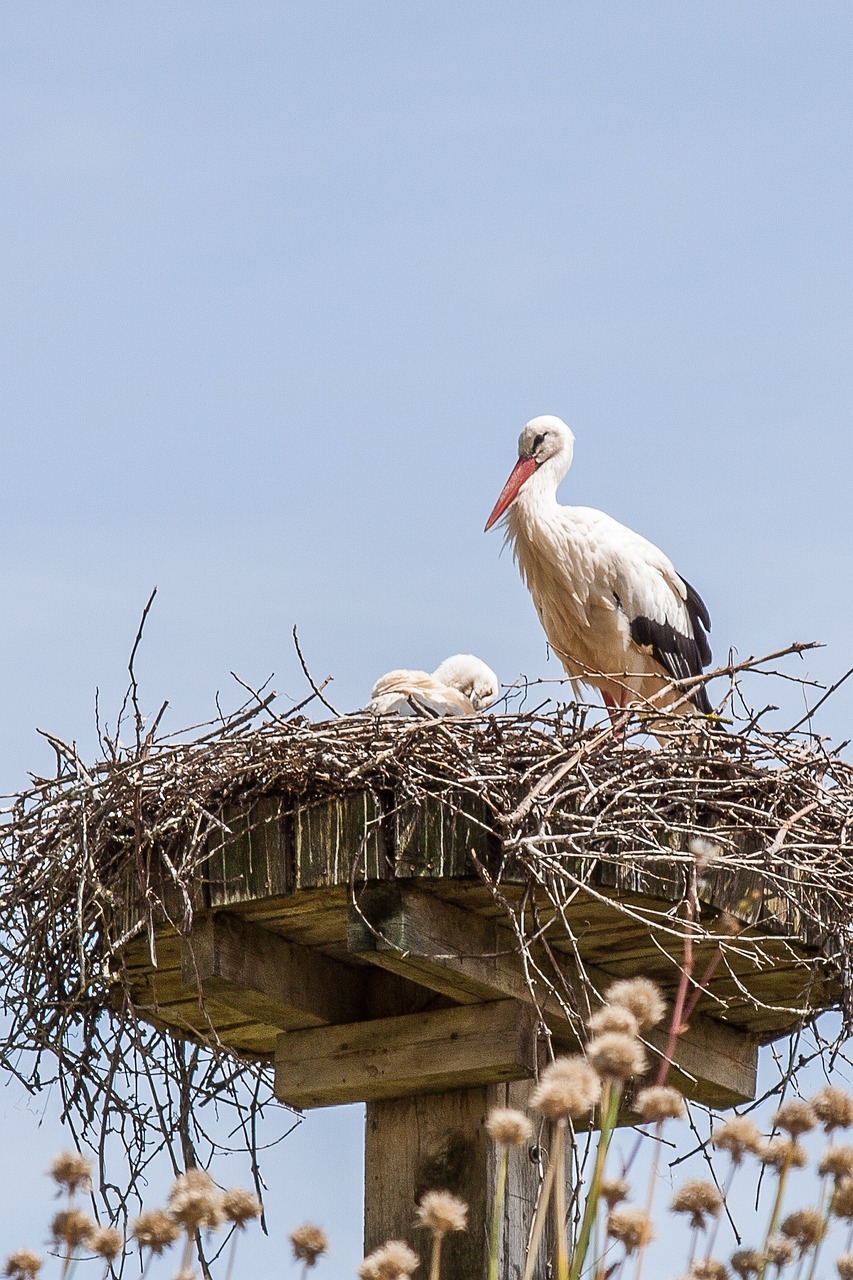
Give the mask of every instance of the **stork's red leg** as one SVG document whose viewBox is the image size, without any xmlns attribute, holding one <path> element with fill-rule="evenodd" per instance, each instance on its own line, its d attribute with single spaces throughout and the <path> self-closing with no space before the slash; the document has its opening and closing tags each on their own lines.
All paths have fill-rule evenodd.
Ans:
<svg viewBox="0 0 853 1280">
<path fill-rule="evenodd" d="M 619 717 L 620 706 L 624 706 L 624 701 L 619 704 L 616 701 L 608 692 L 602 690 L 602 697 L 609 714 L 612 723 L 615 727 Z"/>
</svg>

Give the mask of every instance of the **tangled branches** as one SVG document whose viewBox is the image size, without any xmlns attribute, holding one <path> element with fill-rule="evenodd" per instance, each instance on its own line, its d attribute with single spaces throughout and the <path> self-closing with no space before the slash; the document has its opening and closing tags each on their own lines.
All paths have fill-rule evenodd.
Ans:
<svg viewBox="0 0 853 1280">
<path fill-rule="evenodd" d="M 144 943 L 153 967 L 163 927 L 187 934 L 200 904 L 210 851 L 228 837 L 228 814 L 274 796 L 281 815 L 336 797 L 366 793 L 375 798 L 385 857 L 381 875 L 395 875 L 394 822 L 432 799 L 480 830 L 493 854 L 471 857 L 466 847 L 450 874 L 480 877 L 513 924 L 520 949 L 533 965 L 532 937 L 573 954 L 582 971 L 589 958 L 577 931 L 599 901 L 649 937 L 649 953 L 663 958 L 677 978 L 683 940 L 713 937 L 719 981 L 714 992 L 692 973 L 682 985 L 682 1006 L 726 1002 L 732 1018 L 740 1006 L 768 1039 L 804 1012 L 801 998 L 772 997 L 743 978 L 762 939 L 773 938 L 800 963 L 804 947 L 821 956 L 833 972 L 833 1003 L 845 1003 L 848 993 L 847 950 L 853 876 L 848 862 L 853 816 L 853 769 L 807 728 L 785 733 L 766 730 L 750 712 L 728 726 L 674 718 L 660 734 L 661 712 L 653 713 L 661 748 L 651 748 L 642 717 L 627 717 L 620 733 L 596 724 L 590 708 L 575 704 L 461 721 L 419 720 L 386 723 L 361 714 L 316 724 L 296 715 L 276 716 L 260 695 L 232 718 L 176 736 L 143 735 L 135 688 L 136 742 L 127 750 L 108 742 L 103 759 L 86 766 L 75 749 L 52 738 L 58 770 L 12 800 L 1 833 L 5 1032 L 0 1047 L 3 1064 L 32 1090 L 56 1081 L 69 1122 L 103 1157 L 111 1142 L 121 1142 L 134 1177 L 165 1147 L 176 1170 L 195 1160 L 198 1145 L 243 1145 L 256 1155 L 259 1114 L 273 1103 L 268 1062 L 236 1057 L 211 1029 L 203 1045 L 173 1038 L 136 1016 L 122 966 L 127 947 Z M 227 1140 L 213 1136 L 204 1117 L 229 1102 L 234 1112 Z M 344 883 L 364 875 L 358 849 L 344 871 Z M 123 1204 L 129 1187 L 106 1184 Z M 766 950 L 778 970 L 780 952 Z"/>
</svg>

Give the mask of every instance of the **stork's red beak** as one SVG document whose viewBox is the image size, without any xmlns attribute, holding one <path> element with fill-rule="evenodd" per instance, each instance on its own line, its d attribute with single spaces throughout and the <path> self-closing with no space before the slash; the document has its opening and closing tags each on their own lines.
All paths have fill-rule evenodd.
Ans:
<svg viewBox="0 0 853 1280">
<path fill-rule="evenodd" d="M 508 508 L 517 495 L 521 487 L 537 468 L 537 463 L 534 458 L 520 457 L 517 462 L 506 483 L 486 523 L 484 531 L 488 531 Z"/>
</svg>

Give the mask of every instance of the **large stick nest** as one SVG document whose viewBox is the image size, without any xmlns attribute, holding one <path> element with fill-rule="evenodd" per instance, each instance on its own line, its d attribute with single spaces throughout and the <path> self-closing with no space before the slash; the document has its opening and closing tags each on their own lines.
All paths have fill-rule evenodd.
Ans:
<svg viewBox="0 0 853 1280">
<path fill-rule="evenodd" d="M 104 757 L 87 767 L 69 745 L 51 739 L 58 759 L 55 777 L 40 778 L 7 809 L 1 849 L 6 1026 L 2 1049 L 5 1064 L 31 1088 L 58 1080 L 67 1117 L 102 1153 L 118 1133 L 134 1173 L 142 1170 L 151 1150 L 180 1133 L 184 1156 L 206 1136 L 200 1115 L 205 1101 L 232 1098 L 251 1148 L 256 1141 L 246 1115 L 270 1094 L 265 1067 L 237 1061 L 213 1041 L 209 1051 L 176 1043 L 138 1022 L 130 1007 L 117 1007 L 113 993 L 122 950 L 131 938 L 149 934 L 166 909 L 158 886 L 169 883 L 180 891 L 179 929 L 191 928 L 193 893 L 213 843 L 222 841 L 224 807 L 274 794 L 295 805 L 366 789 L 411 804 L 430 794 L 464 809 L 469 796 L 511 863 L 561 909 L 603 860 L 653 869 L 666 859 L 693 858 L 691 841 L 713 837 L 716 875 L 759 869 L 780 899 L 795 897 L 806 934 L 845 970 L 853 887 L 850 859 L 853 769 L 808 728 L 773 732 L 742 707 L 733 677 L 723 723 L 674 719 L 656 746 L 641 717 L 627 717 L 622 733 L 595 722 L 590 708 L 574 704 L 462 721 L 420 719 L 381 722 L 364 714 L 311 724 L 303 715 L 273 716 L 259 697 L 257 721 L 245 708 L 229 720 L 174 737 L 145 735 L 137 712 L 135 743 L 127 749 L 104 737 Z"/>
</svg>

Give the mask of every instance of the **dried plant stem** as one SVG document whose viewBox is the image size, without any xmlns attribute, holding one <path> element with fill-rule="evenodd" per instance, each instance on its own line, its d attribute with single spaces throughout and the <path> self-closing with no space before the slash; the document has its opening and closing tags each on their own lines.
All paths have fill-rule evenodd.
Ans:
<svg viewBox="0 0 853 1280">
<path fill-rule="evenodd" d="M 433 1237 L 429 1280 L 440 1280 L 440 1267 L 441 1249 L 444 1233 L 438 1232 L 434 1232 Z"/>
<path fill-rule="evenodd" d="M 503 1219 L 509 1154 L 508 1147 L 501 1145 L 499 1151 L 495 1193 L 493 1207 L 490 1237 L 490 1250 L 488 1276 L 488 1280 L 498 1280 L 498 1268 L 501 1230 Z"/>
<path fill-rule="evenodd" d="M 555 1174 L 555 1161 L 549 1158 L 548 1166 L 543 1180 L 540 1189 L 529 1240 L 527 1256 L 522 1280 L 532 1280 L 551 1196 L 551 1191 Z"/>
<path fill-rule="evenodd" d="M 555 1195 L 554 1199 L 557 1265 L 557 1280 L 569 1280 L 569 1264 L 567 1230 L 565 1156 L 565 1139 L 567 1123 L 566 1118 L 562 1117 L 557 1121 L 553 1156 L 555 1168 Z"/>
<path fill-rule="evenodd" d="M 821 1249 L 827 1234 L 835 1197 L 835 1190 L 834 1185 L 824 1211 L 823 1205 L 826 1194 L 826 1184 L 824 1183 L 821 1188 L 819 1207 L 823 1214 L 823 1231 L 814 1248 L 811 1265 L 808 1274 L 807 1280 L 815 1280 L 816 1269 Z"/>
<path fill-rule="evenodd" d="M 597 1212 L 600 1189 L 607 1154 L 617 1118 L 622 1091 L 622 1085 L 606 1081 L 602 1089 L 601 1111 L 601 1127 L 592 1178 L 588 1189 L 578 1236 L 573 1252 L 569 1280 L 578 1280 L 585 1261 Z"/>
<path fill-rule="evenodd" d="M 647 1199 L 645 1209 L 647 1220 L 651 1220 L 654 1196 L 660 1157 L 663 1122 L 658 1122 L 655 1128 L 655 1144 L 649 1180 Z M 635 1273 L 635 1280 L 641 1280 L 642 1269 L 646 1244 L 644 1239 L 638 1246 Z"/>
<path fill-rule="evenodd" d="M 782 1205 L 787 1178 L 791 1165 L 791 1157 L 787 1156 L 780 1167 L 776 1193 L 773 1206 L 766 1233 L 762 1252 L 765 1257 L 756 1280 L 764 1280 L 767 1266 L 767 1248 L 771 1239 L 775 1236 L 781 1216 Z"/>
</svg>

